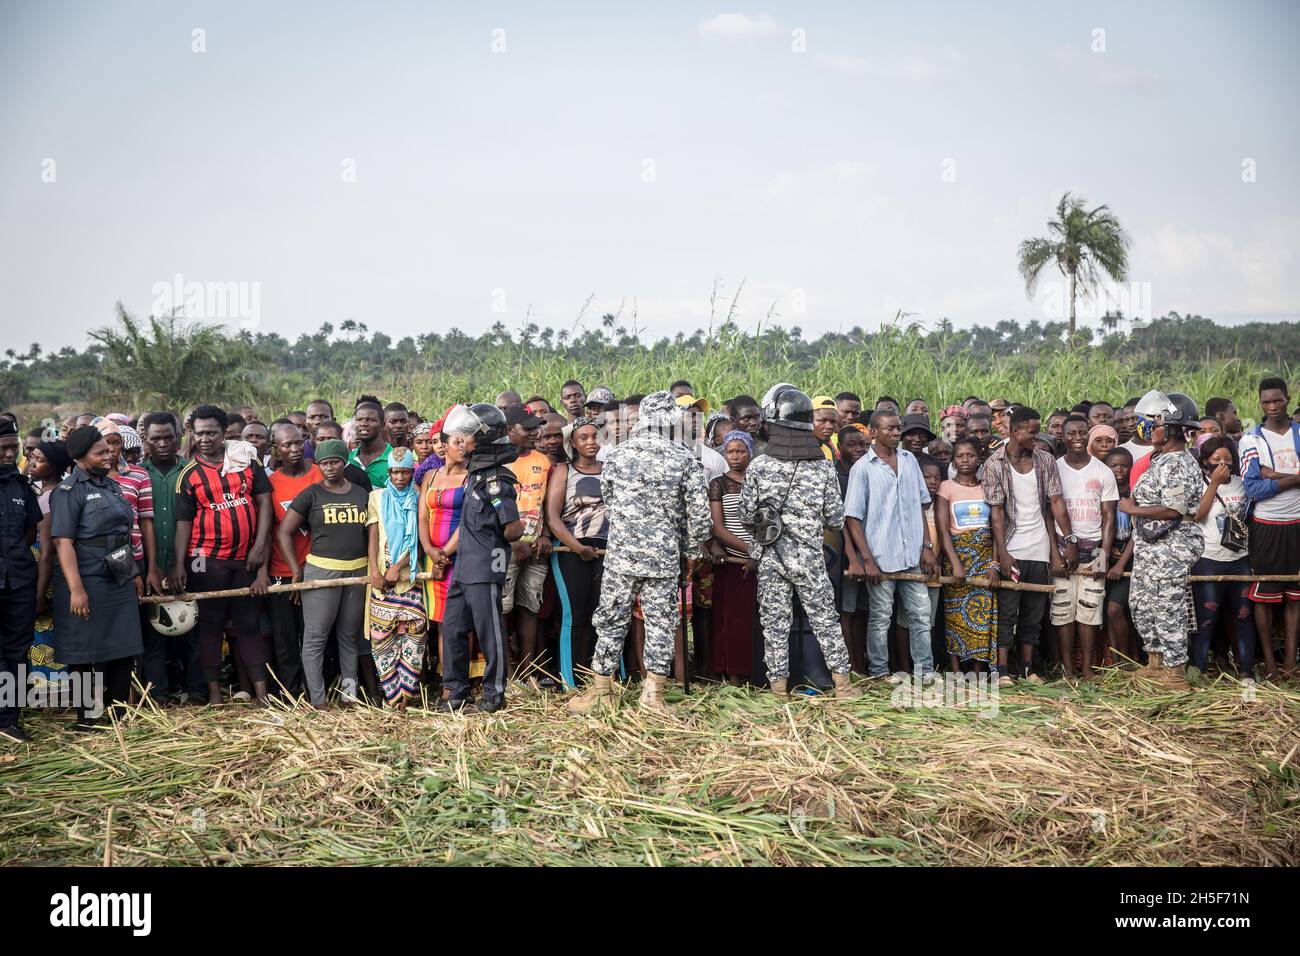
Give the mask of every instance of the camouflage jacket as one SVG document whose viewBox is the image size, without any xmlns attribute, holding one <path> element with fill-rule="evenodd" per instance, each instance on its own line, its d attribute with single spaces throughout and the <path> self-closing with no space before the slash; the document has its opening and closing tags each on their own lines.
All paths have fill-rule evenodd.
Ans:
<svg viewBox="0 0 1300 956">
<path fill-rule="evenodd" d="M 635 435 L 614 448 L 604 463 L 600 484 L 609 526 L 605 567 L 608 571 L 641 577 L 679 577 L 681 557 L 703 558 L 702 546 L 712 534 L 712 523 L 703 470 L 689 449 L 656 434 Z"/>
<path fill-rule="evenodd" d="M 828 460 L 788 461 L 760 454 L 750 465 L 741 491 L 740 521 L 752 529 L 758 507 L 768 505 L 780 508 L 785 530 L 774 546 L 782 558 L 799 550 L 821 555 L 825 529 L 837 530 L 844 526 L 844 512 L 839 481 L 833 464 Z M 750 554 L 758 558 L 763 548 L 755 542 L 751 544 Z"/>
</svg>

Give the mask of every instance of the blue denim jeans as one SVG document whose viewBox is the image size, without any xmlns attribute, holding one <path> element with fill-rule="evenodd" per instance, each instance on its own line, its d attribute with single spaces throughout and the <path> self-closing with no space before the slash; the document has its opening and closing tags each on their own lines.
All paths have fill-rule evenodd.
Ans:
<svg viewBox="0 0 1300 956">
<path fill-rule="evenodd" d="M 924 675 L 934 671 L 931 644 L 931 600 L 928 588 L 924 582 L 883 580 L 880 585 L 866 585 L 870 601 L 868 617 L 867 636 L 869 671 L 871 676 L 882 676 L 888 673 L 889 650 L 888 639 L 895 592 L 901 597 L 900 624 L 907 626 L 913 667 Z M 907 568 L 907 573 L 920 573 L 920 567 Z"/>
</svg>

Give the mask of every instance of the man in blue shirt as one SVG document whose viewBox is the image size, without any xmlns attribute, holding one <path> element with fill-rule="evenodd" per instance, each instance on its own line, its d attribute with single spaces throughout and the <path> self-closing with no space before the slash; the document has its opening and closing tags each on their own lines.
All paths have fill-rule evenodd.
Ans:
<svg viewBox="0 0 1300 956">
<path fill-rule="evenodd" d="M 884 580 L 883 574 L 902 572 L 921 573 L 936 578 L 939 569 L 923 510 L 931 500 L 917 460 L 911 452 L 897 447 L 901 437 L 901 421 L 896 411 L 886 408 L 874 412 L 871 422 L 875 435 L 874 443 L 850 471 L 845 499 L 846 526 L 862 562 L 851 558 L 847 576 L 867 583 L 870 605 L 868 620 L 868 659 L 870 676 L 901 684 L 901 674 L 888 675 L 888 635 L 895 592 L 899 592 L 909 632 L 912 666 L 926 681 L 934 678 L 930 635 L 932 610 L 925 582 Z"/>
</svg>

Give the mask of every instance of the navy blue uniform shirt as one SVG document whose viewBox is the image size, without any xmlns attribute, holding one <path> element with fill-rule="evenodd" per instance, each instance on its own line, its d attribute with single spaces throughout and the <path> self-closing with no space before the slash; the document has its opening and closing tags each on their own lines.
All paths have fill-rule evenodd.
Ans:
<svg viewBox="0 0 1300 956">
<path fill-rule="evenodd" d="M 25 477 L 15 468 L 0 475 L 0 587 L 21 587 L 35 583 L 37 572 L 36 563 L 27 539 L 28 532 L 36 527 L 42 518 L 38 497 Z"/>
<path fill-rule="evenodd" d="M 518 519 L 515 484 L 517 480 L 509 467 L 495 466 L 471 473 L 467 479 L 457 546 L 456 580 L 466 584 L 485 583 L 503 584 L 512 548 L 503 535 L 505 526 Z"/>
<path fill-rule="evenodd" d="M 104 536 L 129 541 L 132 524 L 132 507 L 123 495 L 117 482 L 109 477 L 93 477 L 78 466 L 54 489 L 50 499 L 51 523 L 51 537 L 82 540 Z"/>
</svg>

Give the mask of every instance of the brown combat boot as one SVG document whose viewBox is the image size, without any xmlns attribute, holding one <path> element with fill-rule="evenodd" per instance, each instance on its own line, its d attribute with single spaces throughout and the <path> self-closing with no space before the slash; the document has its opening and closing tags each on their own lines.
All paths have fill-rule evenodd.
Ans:
<svg viewBox="0 0 1300 956">
<path fill-rule="evenodd" d="M 569 712 L 576 714 L 586 714 L 600 707 L 613 707 L 615 699 L 612 683 L 612 676 L 596 674 L 582 693 L 571 698 L 566 705 Z"/>
<path fill-rule="evenodd" d="M 770 680 L 770 689 L 773 695 L 779 698 L 789 698 L 789 694 L 787 686 L 787 679 Z"/>
<path fill-rule="evenodd" d="M 833 673 L 834 695 L 836 700 L 849 699 L 857 699 L 862 697 L 862 689 L 852 686 L 850 673 Z"/>
<path fill-rule="evenodd" d="M 667 717 L 671 712 L 663 698 L 663 691 L 668 678 L 648 670 L 643 682 L 642 691 L 639 700 L 640 709 L 647 710 Z"/>
<path fill-rule="evenodd" d="M 1164 670 L 1163 663 L 1163 654 L 1159 652 L 1148 652 L 1148 662 L 1145 668 L 1142 672 L 1144 676 L 1159 681 Z"/>
<path fill-rule="evenodd" d="M 1163 667 L 1162 682 L 1172 690 L 1190 692 L 1192 688 L 1186 676 L 1186 670 L 1185 666 Z"/>
</svg>

